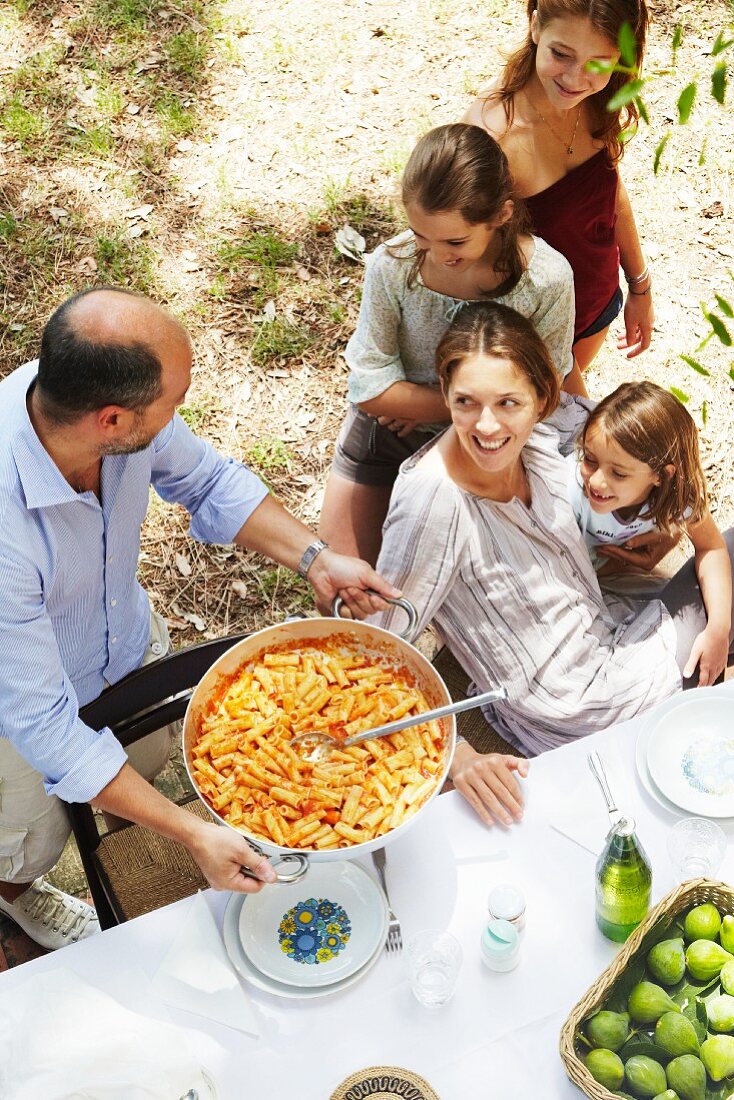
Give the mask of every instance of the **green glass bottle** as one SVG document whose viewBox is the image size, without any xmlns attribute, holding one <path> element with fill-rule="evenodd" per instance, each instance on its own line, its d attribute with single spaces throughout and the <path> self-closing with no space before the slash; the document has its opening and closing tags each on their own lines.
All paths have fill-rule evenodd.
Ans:
<svg viewBox="0 0 734 1100">
<path fill-rule="evenodd" d="M 652 878 L 651 867 L 646 855 L 635 834 L 634 820 L 623 818 L 609 831 L 605 847 L 596 863 L 596 921 L 599 928 L 606 937 L 617 942 L 624 942 L 644 918 L 649 910 Z"/>
</svg>

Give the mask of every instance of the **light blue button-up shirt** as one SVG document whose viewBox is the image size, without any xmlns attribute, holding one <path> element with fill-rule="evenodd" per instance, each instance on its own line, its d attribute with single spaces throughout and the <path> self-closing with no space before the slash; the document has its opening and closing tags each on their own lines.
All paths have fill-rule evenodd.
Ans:
<svg viewBox="0 0 734 1100">
<path fill-rule="evenodd" d="M 246 466 L 221 457 L 210 445 L 194 436 L 177 414 L 142 453 L 104 457 L 101 472 L 101 502 L 93 492 L 76 493 L 62 475 L 37 437 L 27 413 L 26 398 L 38 370 L 35 361 L 17 369 L 0 384 L 0 732 L 44 777 L 47 792 L 72 802 L 88 801 L 113 779 L 127 758 L 109 729 L 94 731 L 79 720 L 78 709 L 101 694 L 105 681 L 112 684 L 140 665 L 149 642 L 150 618 L 148 598 L 136 579 L 140 544 L 140 528 L 147 511 L 150 484 L 165 501 L 181 503 L 191 513 L 190 535 L 203 542 L 229 543 L 268 493 L 261 481 Z"/>
</svg>

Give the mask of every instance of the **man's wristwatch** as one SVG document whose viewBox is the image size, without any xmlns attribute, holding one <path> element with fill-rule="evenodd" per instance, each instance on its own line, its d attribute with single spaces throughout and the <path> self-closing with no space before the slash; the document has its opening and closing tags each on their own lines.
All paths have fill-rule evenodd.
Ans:
<svg viewBox="0 0 734 1100">
<path fill-rule="evenodd" d="M 296 571 L 303 579 L 307 579 L 308 573 L 315 559 L 322 551 L 329 548 L 327 543 L 320 539 L 317 539 L 310 544 L 304 552 L 296 569 Z"/>
</svg>

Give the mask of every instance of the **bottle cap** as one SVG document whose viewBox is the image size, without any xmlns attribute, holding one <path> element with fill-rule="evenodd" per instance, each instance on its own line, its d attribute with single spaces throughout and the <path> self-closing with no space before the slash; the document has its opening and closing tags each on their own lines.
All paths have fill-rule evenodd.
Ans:
<svg viewBox="0 0 734 1100">
<path fill-rule="evenodd" d="M 502 970 L 509 970 L 517 963 L 519 955 L 519 935 L 516 928 L 509 922 L 505 920 L 490 920 L 482 934 L 480 944 L 483 958 L 485 962 L 491 969 Z"/>
<path fill-rule="evenodd" d="M 524 925 L 525 899 L 522 893 L 515 887 L 509 884 L 500 884 L 491 890 L 488 897 L 488 908 L 490 916 L 497 919 L 509 921 L 519 929 Z"/>
</svg>

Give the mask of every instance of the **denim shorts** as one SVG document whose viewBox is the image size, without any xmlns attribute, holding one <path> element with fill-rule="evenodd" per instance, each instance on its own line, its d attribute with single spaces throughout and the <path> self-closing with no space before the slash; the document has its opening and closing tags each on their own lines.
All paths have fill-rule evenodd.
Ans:
<svg viewBox="0 0 734 1100">
<path fill-rule="evenodd" d="M 619 314 L 623 306 L 624 299 L 621 288 L 618 287 L 608 304 L 594 322 L 593 322 L 582 332 L 575 337 L 574 343 L 598 333 L 609 326 Z"/>
<path fill-rule="evenodd" d="M 378 487 L 390 487 L 395 483 L 400 465 L 437 434 L 430 430 L 416 430 L 402 438 L 387 428 L 380 425 L 377 419 L 351 406 L 337 439 L 332 467 L 335 473 L 347 480 L 360 484 Z"/>
</svg>

